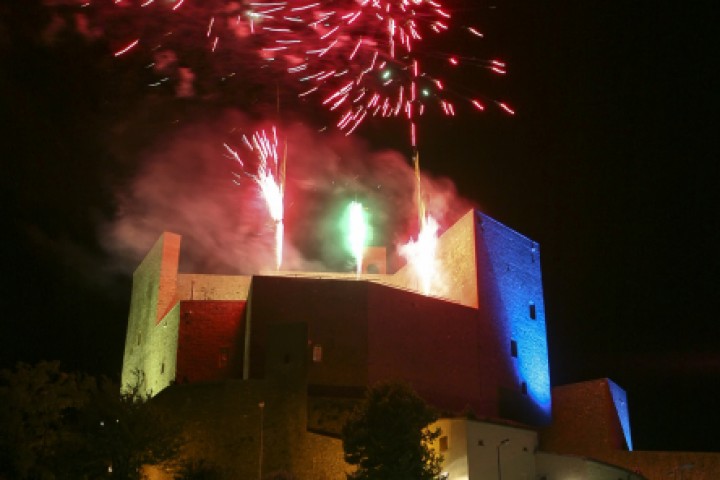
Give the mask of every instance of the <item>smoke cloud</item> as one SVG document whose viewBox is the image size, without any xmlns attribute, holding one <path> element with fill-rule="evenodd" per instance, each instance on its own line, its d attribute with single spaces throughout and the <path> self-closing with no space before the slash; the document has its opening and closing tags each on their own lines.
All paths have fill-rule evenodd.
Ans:
<svg viewBox="0 0 720 480">
<path fill-rule="evenodd" d="M 250 274 L 274 268 L 274 227 L 257 185 L 246 173 L 254 174 L 256 158 L 242 144 L 242 134 L 251 135 L 257 128 L 267 128 L 271 124 L 253 122 L 241 113 L 229 110 L 213 120 L 189 125 L 158 142 L 140 158 L 142 166 L 129 184 L 117 194 L 118 209 L 115 220 L 103 229 L 103 243 L 120 263 L 134 268 L 164 230 L 183 235 L 181 270 L 185 272 Z M 282 153 L 287 143 L 287 168 L 286 173 L 284 270 L 325 271 L 352 271 L 350 254 L 345 251 L 339 223 L 350 200 L 360 201 L 368 211 L 373 232 L 372 245 L 386 246 L 391 257 L 396 247 L 417 236 L 417 208 L 415 204 L 415 176 L 410 160 L 394 150 L 373 151 L 361 140 L 335 132 L 318 132 L 301 123 L 278 125 Z M 422 176 L 422 189 L 428 213 L 438 220 L 442 231 L 473 206 L 470 202 L 459 197 L 452 182 L 445 178 Z M 244 168 L 232 159 L 222 144 L 228 144 L 240 153 L 245 163 Z"/>
</svg>

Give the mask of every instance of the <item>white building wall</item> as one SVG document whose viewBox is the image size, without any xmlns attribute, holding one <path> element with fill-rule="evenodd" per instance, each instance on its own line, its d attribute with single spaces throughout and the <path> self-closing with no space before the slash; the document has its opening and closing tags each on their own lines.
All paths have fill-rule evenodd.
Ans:
<svg viewBox="0 0 720 480">
<path fill-rule="evenodd" d="M 437 424 L 442 430 L 441 436 L 447 436 L 448 449 L 440 452 L 444 455 L 443 471 L 448 472 L 448 480 L 536 480 L 534 454 L 537 448 L 537 433 L 532 430 L 491 423 L 472 421 L 462 418 L 441 420 Z M 439 446 L 444 442 L 439 441 Z"/>
<path fill-rule="evenodd" d="M 443 456 L 443 472 L 448 480 L 643 480 L 644 477 L 620 467 L 578 456 L 545 453 L 537 451 L 538 445 L 537 432 L 530 429 L 500 424 L 469 420 L 464 418 L 440 419 L 432 426 L 441 428 L 441 435 L 435 446 Z"/>
</svg>

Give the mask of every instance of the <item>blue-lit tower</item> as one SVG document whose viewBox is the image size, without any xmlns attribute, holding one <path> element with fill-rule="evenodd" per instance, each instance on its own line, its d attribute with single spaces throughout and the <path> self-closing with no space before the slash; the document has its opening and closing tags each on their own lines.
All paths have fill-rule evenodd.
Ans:
<svg viewBox="0 0 720 480">
<path fill-rule="evenodd" d="M 482 316 L 491 319 L 495 339 L 500 343 L 496 367 L 504 374 L 499 389 L 499 413 L 501 417 L 518 419 L 530 424 L 541 425 L 549 423 L 551 419 L 551 391 L 539 244 L 479 211 L 474 211 L 478 297 L 478 308 Z"/>
</svg>

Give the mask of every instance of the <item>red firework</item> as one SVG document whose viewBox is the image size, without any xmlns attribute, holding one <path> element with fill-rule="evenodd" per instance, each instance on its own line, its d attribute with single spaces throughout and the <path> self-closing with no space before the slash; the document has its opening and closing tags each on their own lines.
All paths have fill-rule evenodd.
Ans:
<svg viewBox="0 0 720 480">
<path fill-rule="evenodd" d="M 424 113 L 428 103 L 438 104 L 445 115 L 454 116 L 456 112 L 453 99 L 446 94 L 443 81 L 423 70 L 422 40 L 428 35 L 447 33 L 451 25 L 451 14 L 434 0 L 290 0 L 278 1 L 269 0 L 252 3 L 253 31 L 267 36 L 262 51 L 269 60 L 282 59 L 289 63 L 288 70 L 298 81 L 307 85 L 299 96 L 319 95 L 323 106 L 338 114 L 337 127 L 350 135 L 367 117 L 406 117 L 410 126 L 411 143 L 415 147 L 415 118 Z M 505 63 L 494 60 L 483 65 L 494 73 L 505 74 Z M 480 100 L 465 99 L 478 110 L 485 110 Z M 450 66 L 460 65 L 459 56 L 447 55 Z M 478 37 L 483 37 L 477 29 L 467 28 L 468 33 Z M 500 105 L 507 113 L 511 110 Z"/>
<path fill-rule="evenodd" d="M 476 28 L 455 26 L 449 10 L 435 0 L 249 0 L 243 2 L 228 0 L 90 0 L 84 5 L 92 5 L 101 22 L 115 29 L 115 56 L 129 55 L 140 48 L 153 52 L 153 71 L 160 76 L 173 72 L 179 61 L 173 50 L 200 48 L 213 55 L 215 70 L 224 80 L 237 74 L 242 77 L 266 74 L 276 83 L 284 71 L 296 84 L 293 88 L 301 98 L 312 97 L 337 116 L 337 127 L 349 135 L 368 117 L 404 117 L 408 121 L 411 144 L 416 145 L 416 120 L 433 106 L 447 116 L 456 116 L 458 100 L 478 110 L 485 110 L 486 101 L 458 94 L 437 75 L 439 57 L 449 69 L 470 63 L 473 67 L 480 66 L 495 74 L 504 75 L 506 66 L 501 60 L 479 61 L 471 57 L 431 52 L 424 41 L 427 37 L 438 35 L 450 36 L 454 43 L 463 45 L 484 35 Z M 505 113 L 514 114 L 513 109 L 505 103 L 489 100 Z M 455 39 L 458 34 L 467 36 Z"/>
</svg>

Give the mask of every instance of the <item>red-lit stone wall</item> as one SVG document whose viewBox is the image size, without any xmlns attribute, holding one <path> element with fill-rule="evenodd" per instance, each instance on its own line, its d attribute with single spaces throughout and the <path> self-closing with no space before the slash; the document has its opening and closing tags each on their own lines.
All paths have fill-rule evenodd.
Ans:
<svg viewBox="0 0 720 480">
<path fill-rule="evenodd" d="M 479 416 L 497 416 L 497 396 L 498 372 L 492 368 L 490 353 L 496 350 L 490 347 L 496 342 L 489 336 L 488 320 L 479 317 L 477 310 L 456 304 L 378 285 L 370 285 L 368 304 L 368 375 L 370 384 L 386 380 L 398 379 L 410 382 L 416 391 L 427 401 L 444 410 L 459 412 L 469 407 Z"/>
<path fill-rule="evenodd" d="M 488 317 L 480 317 L 477 310 L 458 304 L 370 282 L 276 277 L 254 277 L 250 298 L 251 352 L 251 378 L 263 378 L 266 374 L 263 364 L 268 343 L 267 333 L 269 325 L 281 323 L 307 322 L 307 340 L 308 382 L 311 386 L 344 387 L 361 387 L 385 380 L 402 380 L 410 382 L 421 395 L 441 409 L 459 412 L 469 407 L 478 415 L 497 416 L 498 386 L 508 382 L 495 368 L 498 346 Z M 313 350 L 320 348 L 321 358 L 313 359 Z"/>
<path fill-rule="evenodd" d="M 163 241 L 162 258 L 159 273 L 159 280 L 157 304 L 157 310 L 155 322 L 159 323 L 176 303 L 178 301 L 176 292 L 180 249 L 181 237 L 175 234 L 165 232 L 162 237 Z"/>
<path fill-rule="evenodd" d="M 250 378 L 263 378 L 265 374 L 266 337 L 269 324 L 303 322 L 307 324 L 309 374 L 308 383 L 337 386 L 365 386 L 367 381 L 367 282 L 351 280 L 324 280 L 301 278 L 254 276 L 250 296 L 249 319 L 251 332 L 250 345 Z M 313 351 L 317 348 L 321 357 L 312 362 Z"/>
<path fill-rule="evenodd" d="M 181 301 L 180 306 L 176 381 L 180 383 L 221 380 L 234 378 L 239 379 L 242 375 L 242 365 L 245 323 L 244 324 L 246 301 Z"/>
</svg>

